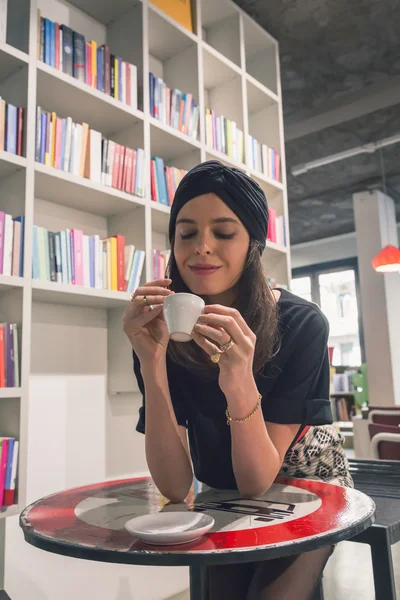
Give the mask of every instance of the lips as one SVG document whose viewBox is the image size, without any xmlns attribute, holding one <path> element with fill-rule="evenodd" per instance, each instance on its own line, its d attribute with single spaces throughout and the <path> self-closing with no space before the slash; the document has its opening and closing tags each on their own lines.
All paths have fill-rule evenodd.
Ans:
<svg viewBox="0 0 400 600">
<path fill-rule="evenodd" d="M 207 264 L 198 264 L 194 265 L 190 265 L 189 267 L 194 274 L 199 275 L 208 276 L 206 275 L 211 275 L 217 272 L 220 268 L 220 266 Z"/>
</svg>

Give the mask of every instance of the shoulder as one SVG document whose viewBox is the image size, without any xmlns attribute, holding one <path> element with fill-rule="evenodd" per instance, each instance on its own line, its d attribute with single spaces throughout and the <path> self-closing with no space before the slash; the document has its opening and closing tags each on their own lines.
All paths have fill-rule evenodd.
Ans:
<svg viewBox="0 0 400 600">
<path fill-rule="evenodd" d="M 307 345 L 317 338 L 327 341 L 329 334 L 329 324 L 327 319 L 317 304 L 295 295 L 288 291 L 283 289 L 278 302 L 279 318 L 279 323 L 281 334 L 286 337 L 290 338 L 292 342 L 295 340 L 301 342 L 301 345 Z"/>
</svg>

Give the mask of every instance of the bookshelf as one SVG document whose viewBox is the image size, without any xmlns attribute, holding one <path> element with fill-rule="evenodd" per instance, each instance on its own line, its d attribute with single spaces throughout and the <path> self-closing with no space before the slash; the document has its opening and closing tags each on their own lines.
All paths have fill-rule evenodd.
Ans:
<svg viewBox="0 0 400 600">
<path fill-rule="evenodd" d="M 167 165 L 187 170 L 202 161 L 216 158 L 228 165 L 238 167 L 256 179 L 266 193 L 269 203 L 286 221 L 286 239 L 289 240 L 281 91 L 277 42 L 229 0 L 192 0 L 193 34 L 147 0 L 31 0 L 8 0 L 7 43 L 0 44 L 0 96 L 26 109 L 23 157 L 0 151 L 0 210 L 25 217 L 24 250 L 24 278 L 0 276 L 0 319 L 19 323 L 21 335 L 21 388 L 0 390 L 0 435 L 15 436 L 21 442 L 18 478 L 18 505 L 0 511 L 0 531 L 4 518 L 18 513 L 26 503 L 28 435 L 28 406 L 32 376 L 40 374 L 101 374 L 106 383 L 104 392 L 110 405 L 116 394 L 135 393 L 137 388 L 133 377 L 129 345 L 121 330 L 121 318 L 129 293 L 68 285 L 32 279 L 32 245 L 34 224 L 54 231 L 67 228 L 79 228 L 89 235 L 105 237 L 119 233 L 146 253 L 142 281 L 152 279 L 152 249 L 168 249 L 168 227 L 169 207 L 151 201 L 150 160 L 152 156 L 162 157 Z M 79 122 L 84 121 L 109 139 L 131 147 L 144 149 L 145 197 L 141 198 L 45 165 L 35 161 L 36 107 Z M 100 44 L 109 43 L 113 53 L 137 66 L 138 86 L 138 108 L 133 108 L 37 59 L 38 8 L 42 16 L 67 25 Z M 149 105 L 149 72 L 163 79 L 169 87 L 192 93 L 200 109 L 198 136 L 194 139 L 151 117 Z M 240 162 L 206 145 L 205 120 L 206 106 L 236 122 L 244 137 L 244 161 Z M 275 146 L 281 157 L 281 181 L 276 181 L 249 167 L 248 134 L 271 147 Z M 268 241 L 263 260 L 267 272 L 280 284 L 288 286 L 290 275 L 290 249 Z M 71 338 L 58 356 L 58 344 L 68 324 Z M 80 350 L 81 362 L 77 367 L 73 344 Z M 50 345 L 44 352 L 43 343 Z"/>
</svg>

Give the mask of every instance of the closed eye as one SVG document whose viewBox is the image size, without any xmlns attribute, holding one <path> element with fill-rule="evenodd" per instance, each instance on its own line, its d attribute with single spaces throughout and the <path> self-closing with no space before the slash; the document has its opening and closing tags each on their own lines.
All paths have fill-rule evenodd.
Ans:
<svg viewBox="0 0 400 600">
<path fill-rule="evenodd" d="M 217 239 L 226 240 L 231 240 L 236 236 L 236 232 L 228 233 L 221 232 L 217 231 L 214 231 L 213 234 Z M 191 239 L 197 235 L 199 231 L 191 231 L 186 233 L 182 232 L 181 231 L 180 236 L 181 240 L 187 240 Z"/>
<path fill-rule="evenodd" d="M 233 233 L 227 233 L 215 232 L 214 234 L 217 238 L 226 240 L 230 240 L 234 238 L 236 234 L 235 232 Z"/>
</svg>

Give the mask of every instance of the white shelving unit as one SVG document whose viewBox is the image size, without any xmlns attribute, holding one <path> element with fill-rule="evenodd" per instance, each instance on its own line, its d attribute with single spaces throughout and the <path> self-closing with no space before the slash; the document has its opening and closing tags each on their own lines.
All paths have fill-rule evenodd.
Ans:
<svg viewBox="0 0 400 600">
<path fill-rule="evenodd" d="M 150 196 L 150 156 L 161 156 L 167 164 L 186 169 L 208 159 L 217 159 L 241 169 L 256 179 L 266 193 L 269 205 L 288 220 L 281 90 L 277 42 L 229 0 L 192 0 L 194 32 L 190 32 L 146 0 L 72 0 L 68 2 L 53 0 L 8 0 L 10 9 L 6 44 L 0 45 L 0 97 L 25 108 L 24 158 L 0 152 L 0 209 L 14 215 L 25 214 L 24 278 L 0 276 L 0 319 L 20 323 L 22 364 L 20 389 L 0 389 L 0 434 L 16 436 L 21 442 L 18 482 L 18 505 L 0 512 L 0 540 L 3 519 L 23 508 L 26 498 L 28 430 L 28 395 L 33 366 L 37 364 L 37 353 L 41 351 L 40 318 L 61 332 L 66 317 L 81 323 L 93 309 L 96 319 L 105 319 L 107 331 L 104 337 L 108 359 L 106 367 L 109 394 L 135 391 L 129 347 L 121 331 L 121 317 L 128 298 L 128 293 L 99 290 L 32 280 L 32 229 L 34 224 L 53 230 L 71 227 L 81 228 L 90 235 L 106 236 L 120 233 L 125 235 L 127 242 L 147 251 L 143 280 L 152 279 L 152 248 L 166 249 L 169 208 L 152 202 Z M 131 146 L 145 148 L 146 198 L 139 198 L 35 162 L 36 106 L 79 121 L 85 121 L 109 138 Z M 37 60 L 38 8 L 43 16 L 68 25 L 101 44 L 108 43 L 112 52 L 135 64 L 138 69 L 139 102 L 136 110 Z M 169 87 L 192 93 L 200 107 L 199 138 L 194 140 L 151 117 L 149 110 L 149 71 L 163 78 Z M 205 107 L 236 121 L 245 134 L 245 162 L 240 164 L 205 145 Z M 248 162 L 247 134 L 277 149 L 281 157 L 282 182 L 277 182 L 251 169 Z M 280 283 L 288 286 L 290 270 L 290 249 L 269 242 L 263 259 L 266 271 Z M 82 328 L 82 341 L 87 332 Z"/>
</svg>

